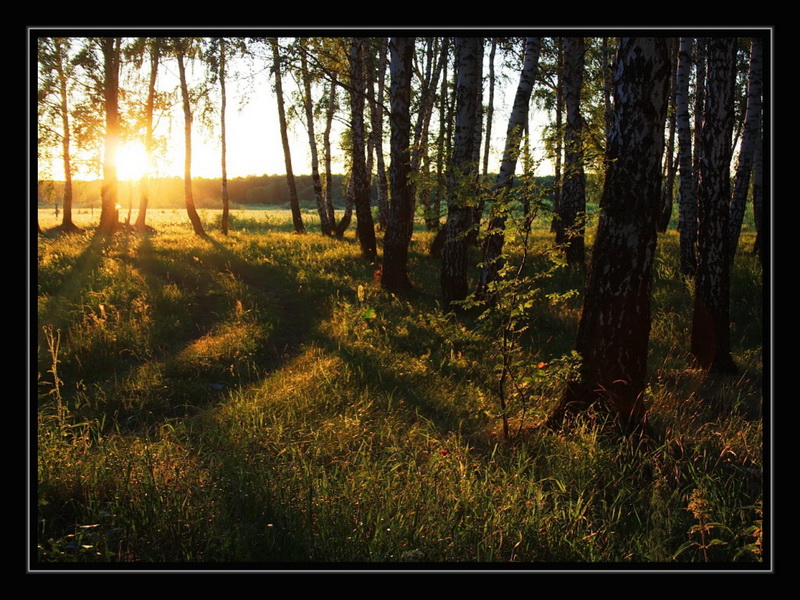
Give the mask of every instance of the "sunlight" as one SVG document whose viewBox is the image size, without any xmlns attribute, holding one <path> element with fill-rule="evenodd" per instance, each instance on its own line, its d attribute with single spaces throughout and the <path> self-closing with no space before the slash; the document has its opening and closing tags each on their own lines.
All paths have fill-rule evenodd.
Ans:
<svg viewBox="0 0 800 600">
<path fill-rule="evenodd" d="M 117 163 L 118 167 L 118 178 L 121 180 L 139 180 L 148 170 L 148 165 L 147 154 L 143 144 L 136 142 L 129 142 L 120 147 L 118 151 Z"/>
</svg>

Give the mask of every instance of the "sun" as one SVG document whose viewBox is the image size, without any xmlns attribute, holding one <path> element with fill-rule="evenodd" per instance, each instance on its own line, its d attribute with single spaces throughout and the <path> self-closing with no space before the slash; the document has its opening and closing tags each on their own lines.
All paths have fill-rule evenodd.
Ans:
<svg viewBox="0 0 800 600">
<path fill-rule="evenodd" d="M 139 180 L 148 170 L 148 165 L 147 154 L 143 144 L 136 142 L 128 142 L 119 148 L 117 156 L 117 167 L 118 171 L 117 175 L 120 180 Z"/>
</svg>

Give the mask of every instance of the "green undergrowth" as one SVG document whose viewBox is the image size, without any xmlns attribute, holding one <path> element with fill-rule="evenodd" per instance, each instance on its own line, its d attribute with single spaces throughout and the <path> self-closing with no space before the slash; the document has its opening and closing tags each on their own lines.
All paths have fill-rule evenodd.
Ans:
<svg viewBox="0 0 800 600">
<path fill-rule="evenodd" d="M 395 563 L 442 566 L 458 563 L 609 566 L 642 564 L 757 565 L 763 560 L 763 482 L 761 276 L 757 261 L 744 253 L 736 259 L 732 289 L 733 344 L 739 375 L 715 380 L 694 369 L 687 354 L 691 321 L 691 288 L 677 271 L 677 235 L 662 235 L 654 282 L 651 381 L 646 397 L 651 438 L 622 440 L 599 427 L 590 413 L 570 431 L 556 433 L 538 427 L 558 398 L 573 359 L 570 354 L 580 313 L 583 272 L 561 266 L 541 281 L 524 316 L 530 324 L 515 347 L 525 392 L 509 396 L 507 440 L 492 383 L 497 346 L 472 314 L 444 315 L 439 305 L 438 262 L 426 253 L 433 234 L 417 230 L 409 260 L 416 293 L 398 298 L 380 290 L 378 265 L 362 261 L 352 228 L 343 239 L 293 234 L 284 213 L 236 213 L 230 235 L 198 239 L 181 220 L 155 214 L 151 234 L 118 233 L 110 240 L 93 239 L 91 232 L 38 237 L 36 347 L 38 351 L 35 453 L 36 563 L 219 563 L 282 569 L 286 565 Z M 532 249 L 550 246 L 549 223 L 535 227 Z M 544 270 L 546 251 L 529 263 L 532 275 Z"/>
</svg>

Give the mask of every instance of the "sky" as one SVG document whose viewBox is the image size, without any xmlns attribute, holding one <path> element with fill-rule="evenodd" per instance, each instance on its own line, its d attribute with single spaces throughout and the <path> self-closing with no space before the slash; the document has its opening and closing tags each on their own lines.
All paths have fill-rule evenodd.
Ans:
<svg viewBox="0 0 800 600">
<path fill-rule="evenodd" d="M 247 82 L 237 82 L 232 78 L 228 83 L 228 105 L 226 113 L 227 145 L 227 172 L 229 178 L 268 174 L 285 174 L 285 167 L 279 125 L 277 104 L 266 63 L 263 59 L 246 70 L 251 74 Z M 159 159 L 151 174 L 155 176 L 184 176 L 184 127 L 182 110 L 179 102 L 174 106 L 169 118 L 159 120 L 155 134 L 168 137 L 167 155 Z M 210 131 L 195 120 L 192 130 L 192 176 L 197 177 L 217 178 L 221 176 L 219 133 L 217 127 Z M 508 115 L 517 81 L 516 74 L 512 73 L 495 91 L 495 108 L 489 171 L 496 171 L 503 146 Z M 291 126 L 290 139 L 293 170 L 295 174 L 310 174 L 310 156 L 306 132 L 301 123 L 296 121 Z M 121 180 L 138 179 L 145 165 L 143 149 L 139 146 L 122 147 L 120 153 L 119 176 Z M 177 68 L 173 61 L 164 61 L 159 72 L 159 89 L 166 90 L 177 88 Z M 546 123 L 548 117 L 531 103 L 532 140 L 541 139 L 541 129 Z M 332 139 L 335 159 L 337 152 L 337 143 L 342 126 L 336 123 Z M 285 98 L 294 88 L 294 81 L 288 75 L 284 78 Z M 50 170 L 59 180 L 63 171 L 57 158 Z M 543 175 L 553 172 L 547 163 L 537 169 L 537 174 Z M 340 173 L 345 170 L 340 161 L 334 160 L 334 171 Z M 247 88 L 247 102 L 240 102 L 245 84 Z M 488 101 L 488 85 L 484 85 L 484 104 Z M 219 117 L 215 114 L 213 118 L 216 126 Z M 384 149 L 388 155 L 388 141 Z M 541 148 L 537 154 L 543 159 Z M 200 76 L 198 69 L 193 76 Z M 388 140 L 388 122 L 386 130 Z"/>
</svg>

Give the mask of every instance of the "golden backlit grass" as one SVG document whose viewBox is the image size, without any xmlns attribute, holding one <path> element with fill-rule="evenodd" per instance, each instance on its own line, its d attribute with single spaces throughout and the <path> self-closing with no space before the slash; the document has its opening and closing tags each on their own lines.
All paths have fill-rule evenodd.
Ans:
<svg viewBox="0 0 800 600">
<path fill-rule="evenodd" d="M 741 374 L 735 379 L 713 380 L 693 368 L 687 355 L 692 297 L 675 269 L 677 237 L 662 235 L 655 283 L 650 386 L 647 399 L 653 438 L 646 443 L 620 440 L 587 421 L 562 434 L 534 428 L 557 399 L 564 382 L 559 360 L 571 350 L 580 309 L 580 295 L 553 306 L 545 295 L 579 288 L 582 274 L 561 269 L 546 282 L 530 313 L 531 326 L 519 349 L 530 368 L 526 403 L 515 397 L 511 406 L 512 440 L 503 442 L 496 400 L 490 389 L 494 345 L 467 320 L 458 323 L 442 314 L 438 304 L 438 262 L 424 253 L 431 235 L 418 230 L 412 246 L 411 269 L 419 294 L 404 299 L 385 294 L 374 279 L 377 265 L 363 262 L 351 229 L 343 240 L 292 234 L 287 211 L 236 212 L 230 236 L 214 233 L 212 213 L 202 213 L 212 237 L 195 238 L 181 212 L 153 212 L 153 234 L 120 233 L 101 243 L 88 233 L 66 236 L 47 233 L 38 239 L 38 331 L 60 332 L 60 342 L 37 332 L 37 537 L 33 559 L 42 562 L 227 562 L 277 568 L 298 564 L 513 562 L 536 566 L 570 562 L 596 564 L 725 562 L 753 566 L 763 559 L 763 477 L 761 276 L 753 257 L 741 256 L 734 271 L 734 352 Z M 536 229 L 537 245 L 550 241 L 547 222 Z"/>
</svg>

